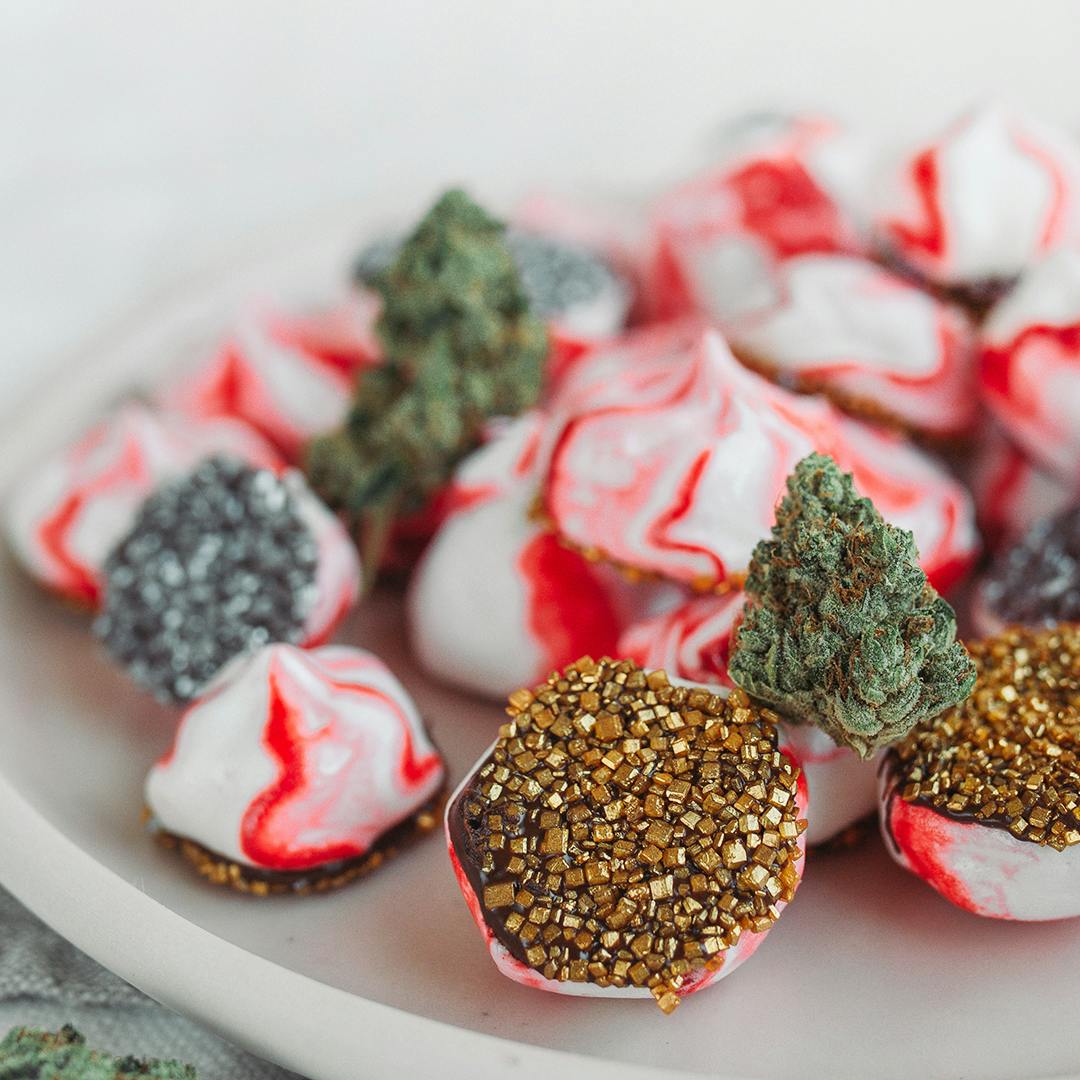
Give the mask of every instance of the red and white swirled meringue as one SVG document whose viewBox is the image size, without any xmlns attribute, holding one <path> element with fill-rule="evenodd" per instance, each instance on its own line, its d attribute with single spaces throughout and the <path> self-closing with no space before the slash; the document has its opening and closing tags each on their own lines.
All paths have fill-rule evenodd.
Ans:
<svg viewBox="0 0 1080 1080">
<path fill-rule="evenodd" d="M 883 417 L 913 429 L 948 436 L 965 430 L 974 416 L 971 331 L 964 314 L 874 263 L 865 254 L 846 206 L 851 197 L 833 177 L 852 174 L 847 139 L 827 122 L 803 118 L 747 139 L 722 168 L 673 192 L 660 203 L 655 222 L 658 305 L 670 313 L 695 313 L 713 320 L 745 363 L 783 384 L 802 390 L 823 390 L 849 411 Z M 846 153 L 847 169 L 823 167 L 839 148 Z"/>
<path fill-rule="evenodd" d="M 242 419 L 264 435 L 291 461 L 298 461 L 304 445 L 311 437 L 339 426 L 347 412 L 357 372 L 377 362 L 378 348 L 372 330 L 376 306 L 370 297 L 359 294 L 337 307 L 309 315 L 286 315 L 268 307 L 252 307 L 236 323 L 226 340 L 194 370 L 182 371 L 159 391 L 159 400 L 168 407 L 198 418 L 226 416 Z"/>
<path fill-rule="evenodd" d="M 707 594 L 690 598 L 671 610 L 646 617 L 627 626 L 619 638 L 616 655 L 630 659 L 647 670 L 664 670 L 671 676 L 692 683 L 730 688 L 734 685 L 727 674 L 733 636 L 742 615 L 746 597 L 739 588 L 721 594 Z"/>
<path fill-rule="evenodd" d="M 907 429 L 949 438 L 968 431 L 976 413 L 973 333 L 966 315 L 957 307 L 941 301 L 866 258 L 851 255 L 809 254 L 787 259 L 772 267 L 763 267 L 753 310 L 724 312 L 722 303 L 713 305 L 711 312 L 742 361 L 773 379 L 798 389 L 821 390 L 847 411 L 896 423 Z M 735 296 L 734 282 L 714 281 L 718 297 Z"/>
<path fill-rule="evenodd" d="M 1053 515 L 1077 501 L 1077 492 L 1061 479 L 1034 462 L 994 425 L 989 425 L 970 470 L 969 485 L 974 498 L 979 526 L 987 547 L 995 550 L 1018 540 L 1033 522 Z"/>
<path fill-rule="evenodd" d="M 356 859 L 369 853 L 383 835 L 435 797 L 445 779 L 445 766 L 428 736 L 413 701 L 389 669 L 373 654 L 351 647 L 329 646 L 309 651 L 277 643 L 231 665 L 206 696 L 190 707 L 180 722 L 173 747 L 149 773 L 145 797 L 158 827 L 238 864 L 268 871 L 295 873 Z"/>
<path fill-rule="evenodd" d="M 761 306 L 754 295 L 764 279 L 761 269 L 796 255 L 831 253 L 858 253 L 863 247 L 853 214 L 846 204 L 852 190 L 854 152 L 848 135 L 828 120 L 816 117 L 767 118 L 747 124 L 724 140 L 720 164 L 663 197 L 656 209 L 654 223 L 653 302 L 658 317 L 665 318 L 712 311 L 717 303 L 741 308 Z M 716 283 L 722 281 L 737 291 L 730 297 L 718 295 Z"/>
<path fill-rule="evenodd" d="M 469 774 L 448 801 L 444 819 L 444 830 L 449 856 L 457 881 L 474 922 L 482 935 L 492 959 L 501 974 L 522 986 L 565 996 L 586 997 L 653 999 L 653 994 L 647 986 L 603 987 L 591 982 L 550 979 L 513 956 L 495 934 L 485 919 L 482 905 L 454 847 L 449 821 L 450 810 L 470 779 Z M 689 975 L 677 993 L 681 999 L 706 988 L 735 971 L 754 954 L 769 932 L 744 930 L 735 945 L 725 951 L 723 965 L 713 970 L 702 970 Z M 796 803 L 802 817 L 812 820 L 807 811 L 809 800 L 806 776 L 804 770 L 799 776 L 796 793 Z M 801 880 L 804 871 L 807 831 L 799 836 L 799 858 L 795 868 Z M 788 904 L 781 900 L 776 903 L 778 916 Z M 785 747 L 781 744 L 781 751 L 793 758 Z"/>
<path fill-rule="evenodd" d="M 492 698 L 503 699 L 519 686 L 534 684 L 582 655 L 614 654 L 629 586 L 607 568 L 592 565 L 530 516 L 543 450 L 545 418 L 537 411 L 514 420 L 500 435 L 462 462 L 448 494 L 449 514 L 415 570 L 408 596 L 409 625 L 413 649 L 425 669 L 441 679 Z"/>
<path fill-rule="evenodd" d="M 745 369 L 735 360 L 719 335 L 688 322 L 647 329 L 583 358 L 554 398 L 551 460 L 543 488 L 543 506 L 559 533 L 584 551 L 633 570 L 708 589 L 739 575 L 747 567 L 755 543 L 769 532 L 785 479 L 797 462 L 812 451 L 828 454 L 854 473 L 858 489 L 876 503 L 890 522 L 913 530 L 930 574 L 947 579 L 972 558 L 977 543 L 968 495 L 928 457 L 902 441 L 842 416 L 823 399 L 792 394 Z"/>
<path fill-rule="evenodd" d="M 1024 276 L 1014 291 L 993 308 L 983 328 L 980 362 L 981 389 L 985 401 L 1009 435 L 1036 460 L 1051 469 L 1069 485 L 1080 488 L 1080 249 L 1055 252 Z"/>
<path fill-rule="evenodd" d="M 47 589 L 80 605 L 95 608 L 102 597 L 104 561 L 113 545 L 128 531 L 143 500 L 162 482 L 185 472 L 206 456 L 218 454 L 233 456 L 253 466 L 280 470 L 284 464 L 278 452 L 246 425 L 228 418 L 194 420 L 177 414 L 160 412 L 138 403 L 129 403 L 95 426 L 76 443 L 47 458 L 18 482 L 6 506 L 5 525 L 9 543 L 24 568 Z"/>
<path fill-rule="evenodd" d="M 945 286 L 983 286 L 1012 282 L 1034 259 L 1080 237 L 1080 147 L 1069 135 L 1028 116 L 996 106 L 975 109 L 958 118 L 941 133 L 910 150 L 894 169 L 874 218 L 882 242 L 902 262 L 930 280 Z"/>
<path fill-rule="evenodd" d="M 672 678 L 717 690 L 733 686 L 728 674 L 728 663 L 734 634 L 743 610 L 744 596 L 740 589 L 723 594 L 694 597 L 672 611 L 631 624 L 621 635 L 617 653 L 648 669 L 664 669 Z M 802 768 L 815 807 L 805 836 L 810 846 L 823 843 L 874 811 L 877 797 L 874 762 L 864 762 L 849 749 L 838 746 L 829 736 L 814 725 L 782 724 L 784 744 Z"/>
<path fill-rule="evenodd" d="M 880 777 L 880 822 L 885 845 L 896 862 L 929 884 L 946 899 L 965 910 L 987 917 L 1019 921 L 1045 921 L 1080 916 L 1080 847 L 1074 846 L 1061 851 L 1014 837 L 1007 829 L 948 816 L 925 804 L 907 802 L 898 796 L 887 767 Z"/>
</svg>

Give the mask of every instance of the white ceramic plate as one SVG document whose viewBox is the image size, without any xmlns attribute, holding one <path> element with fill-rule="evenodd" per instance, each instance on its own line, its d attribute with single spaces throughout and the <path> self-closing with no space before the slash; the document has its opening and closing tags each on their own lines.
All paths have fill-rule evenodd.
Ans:
<svg viewBox="0 0 1080 1080">
<path fill-rule="evenodd" d="M 354 1080 L 364 1076 L 523 1077 L 584 1074 L 597 1078 L 699 1073 L 727 1077 L 1072 1076 L 1080 1067 L 1080 1036 L 1074 1009 L 1080 990 L 1080 924 L 1010 925 L 967 916 L 894 866 L 876 840 L 857 852 L 810 859 L 806 881 L 789 911 L 747 968 L 664 1017 L 650 1003 L 561 998 L 517 987 L 496 973 L 459 894 L 439 836 L 431 838 L 357 885 L 325 898 L 252 900 L 208 887 L 146 837 L 140 825 L 141 781 L 148 766 L 169 742 L 175 715 L 134 692 L 95 649 L 84 619 L 51 601 L 21 578 L 5 556 L 0 570 L 0 881 L 66 937 L 143 990 L 253 1051 L 319 1080 Z M 151 302 L 126 329 L 85 349 L 37 401 L 0 425 L 0 485 L 127 390 L 214 338 L 242 298 L 257 292 L 326 295 L 339 286 L 354 240 L 364 234 L 345 211 L 281 234 L 276 245 Z M 447 755 L 455 782 L 492 738 L 500 712 L 429 683 L 408 658 L 398 599 L 382 595 L 358 613 L 340 636 L 380 652 L 413 691 Z"/>
</svg>

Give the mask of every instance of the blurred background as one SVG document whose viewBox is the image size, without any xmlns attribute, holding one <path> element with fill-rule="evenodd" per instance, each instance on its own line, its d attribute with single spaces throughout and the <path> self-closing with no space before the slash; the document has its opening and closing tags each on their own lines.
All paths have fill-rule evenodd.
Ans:
<svg viewBox="0 0 1080 1080">
<path fill-rule="evenodd" d="M 684 172 L 724 116 L 752 106 L 814 106 L 900 133 L 929 125 L 973 99 L 995 95 L 1072 125 L 1080 108 L 1080 70 L 1075 61 L 1076 3 L 913 0 L 897 6 L 846 0 L 736 4 L 722 0 L 456 0 L 452 2 L 333 0 L 299 3 L 247 0 L 153 4 L 131 0 L 4 0 L 0 15 L 0 402 L 8 407 L 71 348 L 147 296 L 223 257 L 246 237 L 312 212 L 401 190 L 431 192 L 451 179 L 512 188 L 556 180 L 600 181 L 630 192 Z"/>
</svg>

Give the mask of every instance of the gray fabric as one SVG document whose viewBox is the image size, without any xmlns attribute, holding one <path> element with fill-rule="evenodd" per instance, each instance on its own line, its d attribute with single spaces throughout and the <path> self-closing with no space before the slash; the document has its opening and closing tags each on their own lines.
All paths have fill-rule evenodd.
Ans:
<svg viewBox="0 0 1080 1080">
<path fill-rule="evenodd" d="M 50 1029 L 72 1022 L 94 1046 L 115 1053 L 180 1059 L 196 1066 L 201 1080 L 295 1080 L 294 1075 L 251 1057 L 193 1023 L 160 1006 L 106 970 L 50 930 L 0 888 L 0 1037 L 12 1027 L 23 1025 Z"/>
</svg>

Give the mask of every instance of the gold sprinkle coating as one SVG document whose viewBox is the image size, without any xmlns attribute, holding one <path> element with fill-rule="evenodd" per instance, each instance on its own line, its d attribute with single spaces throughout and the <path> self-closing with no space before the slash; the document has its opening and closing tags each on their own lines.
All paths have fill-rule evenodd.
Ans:
<svg viewBox="0 0 1080 1080">
<path fill-rule="evenodd" d="M 725 699 L 699 689 L 672 686 L 664 672 L 645 672 L 629 662 L 584 658 L 531 691 L 514 693 L 497 744 L 459 798 L 466 862 L 478 873 L 488 923 L 515 956 L 551 980 L 587 981 L 603 987 L 648 986 L 662 1011 L 671 1012 L 679 1002 L 678 991 L 694 973 L 718 969 L 742 932 L 768 930 L 798 885 L 799 838 L 807 823 L 798 816 L 796 793 L 799 771 L 777 748 L 776 714 L 756 706 L 738 689 Z"/>
<path fill-rule="evenodd" d="M 889 764 L 897 794 L 908 802 L 922 802 L 947 815 L 1008 829 L 1017 838 L 1062 850 L 1080 842 L 1080 626 L 1064 624 L 1050 629 L 1009 628 L 999 636 L 968 645 L 978 673 L 973 693 L 964 704 L 918 726 L 890 751 Z"/>
<path fill-rule="evenodd" d="M 379 839 L 376 846 L 362 856 L 327 867 L 318 867 L 309 871 L 291 872 L 267 872 L 239 864 L 207 849 L 195 841 L 161 830 L 154 830 L 155 839 L 166 849 L 175 850 L 204 878 L 211 883 L 251 896 L 289 895 L 304 896 L 333 891 L 351 883 L 375 870 L 411 842 L 435 830 L 440 821 L 442 807 L 446 802 L 441 792 L 437 797 Z M 146 810 L 143 817 L 152 824 L 152 816 Z"/>
</svg>

